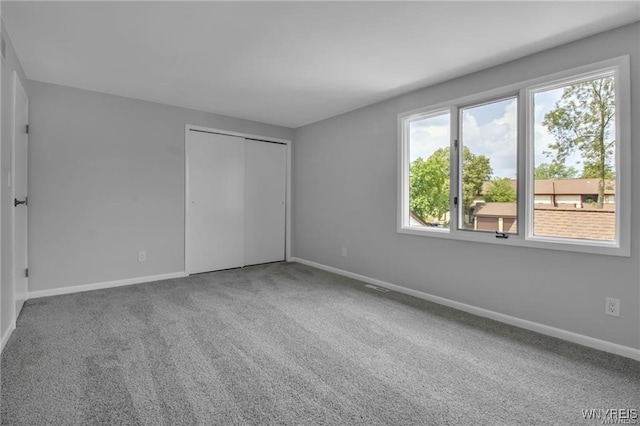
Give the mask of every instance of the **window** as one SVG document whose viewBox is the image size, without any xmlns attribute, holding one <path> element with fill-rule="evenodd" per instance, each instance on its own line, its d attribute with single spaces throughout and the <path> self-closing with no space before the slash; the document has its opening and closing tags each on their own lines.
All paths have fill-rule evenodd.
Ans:
<svg viewBox="0 0 640 426">
<path fill-rule="evenodd" d="M 417 116 L 408 122 L 409 152 L 409 222 L 412 227 L 430 227 L 434 229 L 449 228 L 449 215 L 451 194 L 450 187 L 450 115 L 448 110 L 424 116 Z"/>
<path fill-rule="evenodd" d="M 630 208 L 630 101 L 628 56 L 586 66 L 399 115 L 399 232 L 445 238 L 625 256 L 629 255 Z"/>
<path fill-rule="evenodd" d="M 533 220 L 532 235 L 538 237 L 616 242 L 616 160 L 616 125 L 615 76 L 612 70 L 602 74 L 590 75 L 576 81 L 564 82 L 531 91 L 534 131 L 532 136 L 534 193 L 538 198 L 533 205 L 532 216 Z"/>
<path fill-rule="evenodd" d="M 460 229 L 478 231 L 517 233 L 517 97 L 510 97 L 460 109 L 460 149 L 458 153 L 458 160 L 461 171 L 460 190 L 460 217 L 458 223 Z"/>
</svg>

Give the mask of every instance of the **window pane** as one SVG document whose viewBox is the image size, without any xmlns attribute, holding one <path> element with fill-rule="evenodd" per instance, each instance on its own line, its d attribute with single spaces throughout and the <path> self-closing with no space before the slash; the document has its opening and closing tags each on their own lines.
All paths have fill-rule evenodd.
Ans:
<svg viewBox="0 0 640 426">
<path fill-rule="evenodd" d="M 517 98 L 512 97 L 506 99 L 465 108 L 461 110 L 461 135 L 459 156 L 461 156 L 461 196 L 459 202 L 461 215 L 459 228 L 468 230 L 513 233 L 517 232 Z"/>
<path fill-rule="evenodd" d="M 410 226 L 436 229 L 449 227 L 450 187 L 450 114 L 447 112 L 411 121 L 409 125 L 409 154 L 410 168 L 409 175 L 410 179 L 409 198 L 410 217 L 409 222 Z"/>
<path fill-rule="evenodd" d="M 534 93 L 533 100 L 534 125 L 533 146 L 534 153 L 533 234 L 538 236 L 590 240 L 614 241 L 616 228 L 615 159 L 615 109 L 614 76 L 607 76 L 548 90 L 541 90 Z"/>
</svg>

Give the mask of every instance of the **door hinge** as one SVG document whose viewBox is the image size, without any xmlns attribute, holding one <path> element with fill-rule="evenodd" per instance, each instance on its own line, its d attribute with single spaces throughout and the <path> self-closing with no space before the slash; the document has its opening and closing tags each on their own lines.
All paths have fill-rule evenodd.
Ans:
<svg viewBox="0 0 640 426">
<path fill-rule="evenodd" d="M 25 270 L 25 277 L 27 277 L 28 279 L 29 275 L 29 270 L 27 267 Z"/>
<path fill-rule="evenodd" d="M 28 123 L 26 126 L 26 134 L 29 134 L 30 127 Z"/>
</svg>

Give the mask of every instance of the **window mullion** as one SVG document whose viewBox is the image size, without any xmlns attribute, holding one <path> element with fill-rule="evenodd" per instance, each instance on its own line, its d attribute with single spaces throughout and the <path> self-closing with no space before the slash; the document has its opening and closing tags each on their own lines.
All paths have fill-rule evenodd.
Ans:
<svg viewBox="0 0 640 426">
<path fill-rule="evenodd" d="M 529 94 L 527 90 L 523 88 L 518 92 L 518 108 L 517 119 L 518 139 L 517 143 L 518 161 L 517 177 L 518 197 L 518 218 L 521 223 L 518 234 L 513 237 L 525 240 L 532 228 L 533 190 L 532 146 L 530 141 L 533 130 L 530 117 L 532 113 L 530 109 Z"/>
<path fill-rule="evenodd" d="M 460 217 L 459 212 L 461 202 L 460 179 L 460 157 L 459 153 L 461 149 L 459 142 L 459 121 L 458 117 L 459 109 L 453 105 L 450 109 L 450 119 L 451 131 L 450 150 L 451 154 L 450 159 L 450 186 L 451 190 L 450 211 L 450 221 L 449 228 L 451 233 L 459 233 L 458 226 Z"/>
</svg>

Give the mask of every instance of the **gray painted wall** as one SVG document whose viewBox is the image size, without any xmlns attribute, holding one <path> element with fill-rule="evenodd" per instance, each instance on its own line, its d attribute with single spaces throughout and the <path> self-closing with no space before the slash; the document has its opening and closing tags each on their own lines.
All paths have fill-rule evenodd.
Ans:
<svg viewBox="0 0 640 426">
<path fill-rule="evenodd" d="M 185 124 L 190 124 L 292 140 L 294 130 L 249 121 L 67 87 L 30 81 L 31 123 L 29 162 L 29 233 L 30 291 L 35 291 L 184 271 L 184 138 Z M 137 251 L 147 250 L 147 262 L 137 262 Z"/>
<path fill-rule="evenodd" d="M 24 72 L 3 23 L 1 23 L 1 31 L 6 43 L 6 58 L 3 64 L 1 84 L 1 125 L 0 170 L 0 233 L 1 237 L 0 290 L 0 335 L 3 336 L 13 321 L 13 285 L 11 273 L 12 267 L 10 214 L 13 208 L 11 201 L 11 190 L 8 186 L 8 174 L 11 170 L 13 87 L 14 82 L 13 72 L 16 71 L 27 93 L 29 89 Z"/>
<path fill-rule="evenodd" d="M 455 241 L 396 233 L 397 191 L 397 114 L 406 111 L 476 93 L 585 64 L 625 54 L 631 54 L 632 90 L 632 116 L 637 116 L 640 109 L 640 87 L 637 83 L 640 72 L 640 24 L 634 24 L 422 90 L 297 129 L 295 134 L 294 169 L 294 256 L 501 313 L 635 348 L 640 348 L 639 277 L 639 248 L 640 227 L 633 225 L 631 258 L 625 258 Z M 640 168 L 632 169 L 632 223 L 640 223 Z M 620 319 L 604 315 L 605 295 L 622 299 Z M 640 121 L 632 122 L 632 163 L 640 165 L 640 150 L 635 146 L 640 136 Z M 341 247 L 348 247 L 348 258 L 341 257 Z"/>
</svg>

